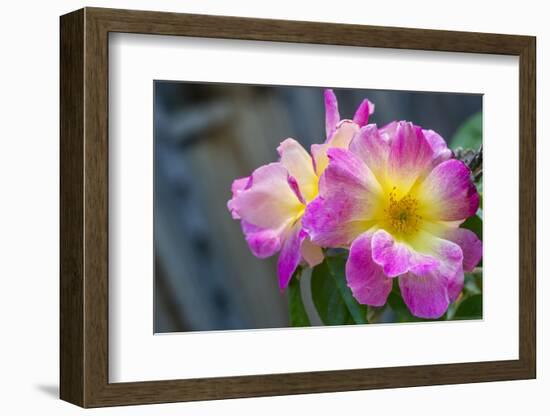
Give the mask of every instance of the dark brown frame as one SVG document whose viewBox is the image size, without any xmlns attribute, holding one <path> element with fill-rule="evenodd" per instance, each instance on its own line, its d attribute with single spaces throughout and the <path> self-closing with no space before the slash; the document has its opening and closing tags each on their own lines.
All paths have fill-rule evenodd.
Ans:
<svg viewBox="0 0 550 416">
<path fill-rule="evenodd" d="M 350 25 L 125 10 L 86 8 L 62 16 L 60 20 L 61 37 L 60 52 L 61 77 L 60 106 L 61 159 L 60 326 L 60 395 L 62 399 L 83 407 L 90 407 L 294 394 L 524 379 L 536 378 L 535 274 L 536 224 L 535 114 L 536 108 L 536 41 L 534 37 L 524 36 Z M 357 46 L 511 55 L 519 56 L 520 74 L 520 144 L 520 186 L 519 348 L 519 360 L 332 371 L 126 383 L 109 383 L 108 373 L 108 37 L 109 32 L 117 32 Z"/>
</svg>

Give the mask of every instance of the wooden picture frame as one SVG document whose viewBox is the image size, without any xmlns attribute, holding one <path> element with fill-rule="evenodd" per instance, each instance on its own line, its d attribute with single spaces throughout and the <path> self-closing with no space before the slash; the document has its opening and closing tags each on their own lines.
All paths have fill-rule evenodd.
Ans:
<svg viewBox="0 0 550 416">
<path fill-rule="evenodd" d="M 342 391 L 536 378 L 536 298 L 535 294 L 536 236 L 536 159 L 535 138 L 536 118 L 535 60 L 536 46 L 535 37 L 337 24 L 91 8 L 84 8 L 61 17 L 60 84 L 61 186 L 60 299 L 60 395 L 62 399 L 83 407 L 93 407 Z M 109 383 L 108 374 L 108 116 L 108 36 L 111 32 L 286 42 L 509 55 L 519 56 L 520 179 L 519 184 L 520 203 L 519 336 L 519 359 L 515 360 L 281 374 L 122 383 Z"/>
</svg>

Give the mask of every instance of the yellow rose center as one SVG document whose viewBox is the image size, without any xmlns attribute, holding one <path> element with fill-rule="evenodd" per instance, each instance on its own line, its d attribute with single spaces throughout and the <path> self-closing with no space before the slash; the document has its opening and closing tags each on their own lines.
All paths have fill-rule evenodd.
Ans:
<svg viewBox="0 0 550 416">
<path fill-rule="evenodd" d="M 389 226 L 393 232 L 399 235 L 410 235 L 418 231 L 422 217 L 418 213 L 418 201 L 412 195 L 408 194 L 398 200 L 397 196 L 396 189 L 395 186 L 389 195 L 389 203 L 384 211 L 385 211 L 389 225 Z"/>
</svg>

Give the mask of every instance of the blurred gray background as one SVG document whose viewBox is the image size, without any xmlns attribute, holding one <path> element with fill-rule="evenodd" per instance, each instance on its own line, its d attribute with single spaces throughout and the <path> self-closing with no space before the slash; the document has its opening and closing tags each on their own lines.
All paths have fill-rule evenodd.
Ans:
<svg viewBox="0 0 550 416">
<path fill-rule="evenodd" d="M 233 179 L 250 175 L 255 168 L 278 159 L 276 146 L 287 137 L 296 138 L 307 150 L 311 144 L 325 141 L 323 88 L 154 81 L 154 232 L 155 275 L 154 280 L 154 332 L 169 332 L 287 327 L 288 320 L 286 295 L 279 292 L 276 275 L 276 256 L 266 260 L 257 259 L 250 253 L 241 231 L 239 222 L 232 219 L 226 208 Z M 381 126 L 393 120 L 409 120 L 425 128 L 434 129 L 448 141 L 463 122 L 482 109 L 482 95 L 347 89 L 335 89 L 342 118 L 352 118 L 358 104 L 367 96 L 376 106 L 376 111 L 370 120 Z M 304 299 L 313 324 L 321 325 L 308 296 L 305 292 Z M 307 274 L 302 283 L 302 291 L 308 292 Z"/>
</svg>

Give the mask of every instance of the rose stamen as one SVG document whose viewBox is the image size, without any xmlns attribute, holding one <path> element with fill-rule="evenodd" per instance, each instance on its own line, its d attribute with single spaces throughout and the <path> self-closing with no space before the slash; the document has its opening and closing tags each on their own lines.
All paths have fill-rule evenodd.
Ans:
<svg viewBox="0 0 550 416">
<path fill-rule="evenodd" d="M 388 208 L 384 210 L 391 228 L 396 233 L 404 235 L 409 235 L 418 231 L 422 217 L 417 213 L 418 209 L 418 202 L 415 198 L 408 194 L 400 199 L 397 199 L 397 194 L 396 187 L 393 188 L 389 195 L 389 201 Z"/>
</svg>

